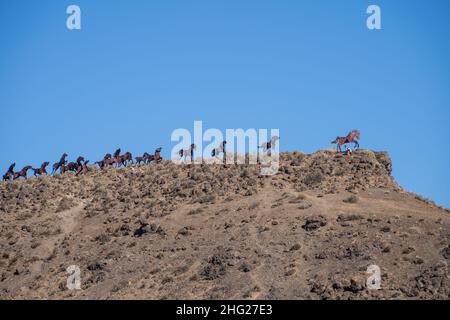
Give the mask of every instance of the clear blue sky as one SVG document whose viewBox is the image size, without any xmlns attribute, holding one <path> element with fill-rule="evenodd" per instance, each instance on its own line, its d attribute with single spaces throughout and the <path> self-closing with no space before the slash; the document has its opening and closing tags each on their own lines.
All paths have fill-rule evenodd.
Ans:
<svg viewBox="0 0 450 320">
<path fill-rule="evenodd" d="M 330 140 L 355 128 L 361 129 L 361 148 L 389 151 L 394 161 L 394 176 L 402 186 L 450 207 L 449 167 L 450 111 L 450 1 L 400 0 L 365 0 L 252 1 L 248 0 L 206 1 L 44 0 L 0 0 L 0 169 L 2 173 L 13 160 L 21 167 L 30 163 L 36 166 L 47 159 L 54 163 L 64 151 L 73 159 L 80 154 L 93 161 L 118 147 L 137 155 L 163 145 L 166 158 L 174 143 L 169 140 L 175 128 L 192 128 L 194 120 L 202 120 L 206 128 L 280 128 L 281 150 L 298 150 L 309 152 L 330 147 Z M 382 10 L 382 31 L 369 31 L 366 27 L 366 9 L 369 4 L 378 4 Z M 82 31 L 69 31 L 66 27 L 66 7 L 71 4 L 80 5 L 82 12 Z"/>
</svg>

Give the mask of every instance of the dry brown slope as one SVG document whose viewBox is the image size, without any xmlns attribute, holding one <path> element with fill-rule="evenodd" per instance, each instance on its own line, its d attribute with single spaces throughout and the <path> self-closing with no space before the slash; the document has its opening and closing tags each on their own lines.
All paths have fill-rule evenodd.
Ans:
<svg viewBox="0 0 450 320">
<path fill-rule="evenodd" d="M 397 185 L 390 175 L 392 165 L 386 153 L 360 151 L 348 158 L 324 150 L 311 155 L 296 152 L 283 154 L 279 175 L 259 178 L 256 166 L 179 166 L 168 162 L 147 166 L 93 171 L 80 178 L 70 174 L 0 184 L 0 295 L 1 299 L 18 298 L 110 298 L 169 299 L 180 298 L 271 299 L 440 298 L 449 298 L 450 218 L 448 212 L 431 202 L 404 191 Z M 72 292 L 66 288 L 66 267 L 77 264 L 81 269 L 82 290 Z M 365 284 L 367 267 L 373 264 L 380 266 L 382 275 L 382 290 L 368 290 Z"/>
</svg>

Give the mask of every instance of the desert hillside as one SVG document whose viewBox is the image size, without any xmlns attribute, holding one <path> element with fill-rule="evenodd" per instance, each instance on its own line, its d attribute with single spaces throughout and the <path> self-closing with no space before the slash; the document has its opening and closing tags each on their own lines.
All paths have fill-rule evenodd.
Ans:
<svg viewBox="0 0 450 320">
<path fill-rule="evenodd" d="M 128 298 L 147 299 L 426 299 L 433 298 L 448 299 L 450 294 L 449 264 L 450 260 L 450 215 L 448 211 L 421 197 L 403 190 L 391 177 L 392 163 L 387 153 L 361 150 L 348 157 L 329 151 L 321 151 L 308 155 L 297 152 L 281 154 L 282 160 L 278 175 L 260 176 L 258 167 L 251 165 L 177 165 L 167 161 L 155 164 L 101 170 L 95 169 L 84 175 L 67 174 L 0 183 L 0 299 L 124 299 Z M 381 290 L 369 290 L 366 285 L 366 270 L 372 264 L 381 268 Z M 77 265 L 81 271 L 81 290 L 68 290 L 66 267 Z"/>
</svg>

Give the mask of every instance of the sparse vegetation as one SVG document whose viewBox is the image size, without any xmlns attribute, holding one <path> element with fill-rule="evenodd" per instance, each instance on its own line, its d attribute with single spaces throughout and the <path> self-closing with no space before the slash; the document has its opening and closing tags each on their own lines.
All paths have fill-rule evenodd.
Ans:
<svg viewBox="0 0 450 320">
<path fill-rule="evenodd" d="M 445 241 L 450 225 L 450 216 L 447 211 L 401 190 L 389 174 L 391 162 L 385 153 L 358 151 L 353 153 L 350 161 L 332 151 L 320 151 L 313 154 L 283 153 L 279 172 L 274 176 L 260 176 L 258 166 L 244 165 L 177 165 L 164 161 L 157 164 L 91 171 L 79 177 L 69 174 L 12 182 L 0 183 L 0 276 L 0 299 L 71 298 L 118 299 L 124 298 L 181 299 L 227 299 L 237 297 L 253 299 L 302 298 L 325 299 L 447 299 L 450 293 L 448 264 L 450 257 L 450 249 Z M 382 258 L 382 273 L 389 276 L 389 289 L 374 293 L 365 289 L 366 266 Z M 78 265 L 82 271 L 82 291 L 67 290 L 65 279 L 67 265 Z M 308 279 L 305 286 L 291 286 L 300 279 Z"/>
<path fill-rule="evenodd" d="M 343 202 L 353 204 L 357 203 L 359 200 L 359 199 L 356 195 L 353 195 L 349 196 L 350 197 L 344 199 Z"/>
<path fill-rule="evenodd" d="M 303 179 L 303 183 L 308 186 L 310 186 L 310 187 L 321 183 L 324 179 L 324 177 L 320 172 L 316 171 L 317 172 L 310 173 Z"/>
</svg>

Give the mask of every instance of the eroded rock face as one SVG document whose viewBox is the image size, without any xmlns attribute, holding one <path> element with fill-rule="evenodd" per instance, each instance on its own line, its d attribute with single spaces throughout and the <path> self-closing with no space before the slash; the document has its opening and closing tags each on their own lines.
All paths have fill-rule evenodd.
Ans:
<svg viewBox="0 0 450 320">
<path fill-rule="evenodd" d="M 377 159 L 379 163 L 383 165 L 387 173 L 390 174 L 392 173 L 392 162 L 387 152 L 374 152 Z"/>
<path fill-rule="evenodd" d="M 77 177 L 70 173 L 52 177 L 0 183 L 0 298 L 78 298 L 229 299 L 233 298 L 256 299 L 447 299 L 450 293 L 448 281 L 450 249 L 449 244 L 450 214 L 430 201 L 403 191 L 391 177 L 392 163 L 387 153 L 358 150 L 349 157 L 329 151 L 321 151 L 308 155 L 297 152 L 280 154 L 279 173 L 273 176 L 261 176 L 259 165 L 176 165 L 170 162 L 105 170 L 94 170 Z M 372 292 L 366 286 L 367 267 L 376 264 L 381 270 L 382 290 Z M 66 288 L 67 275 L 66 268 L 72 265 L 79 266 L 82 276 L 82 290 L 71 291 Z"/>
</svg>

